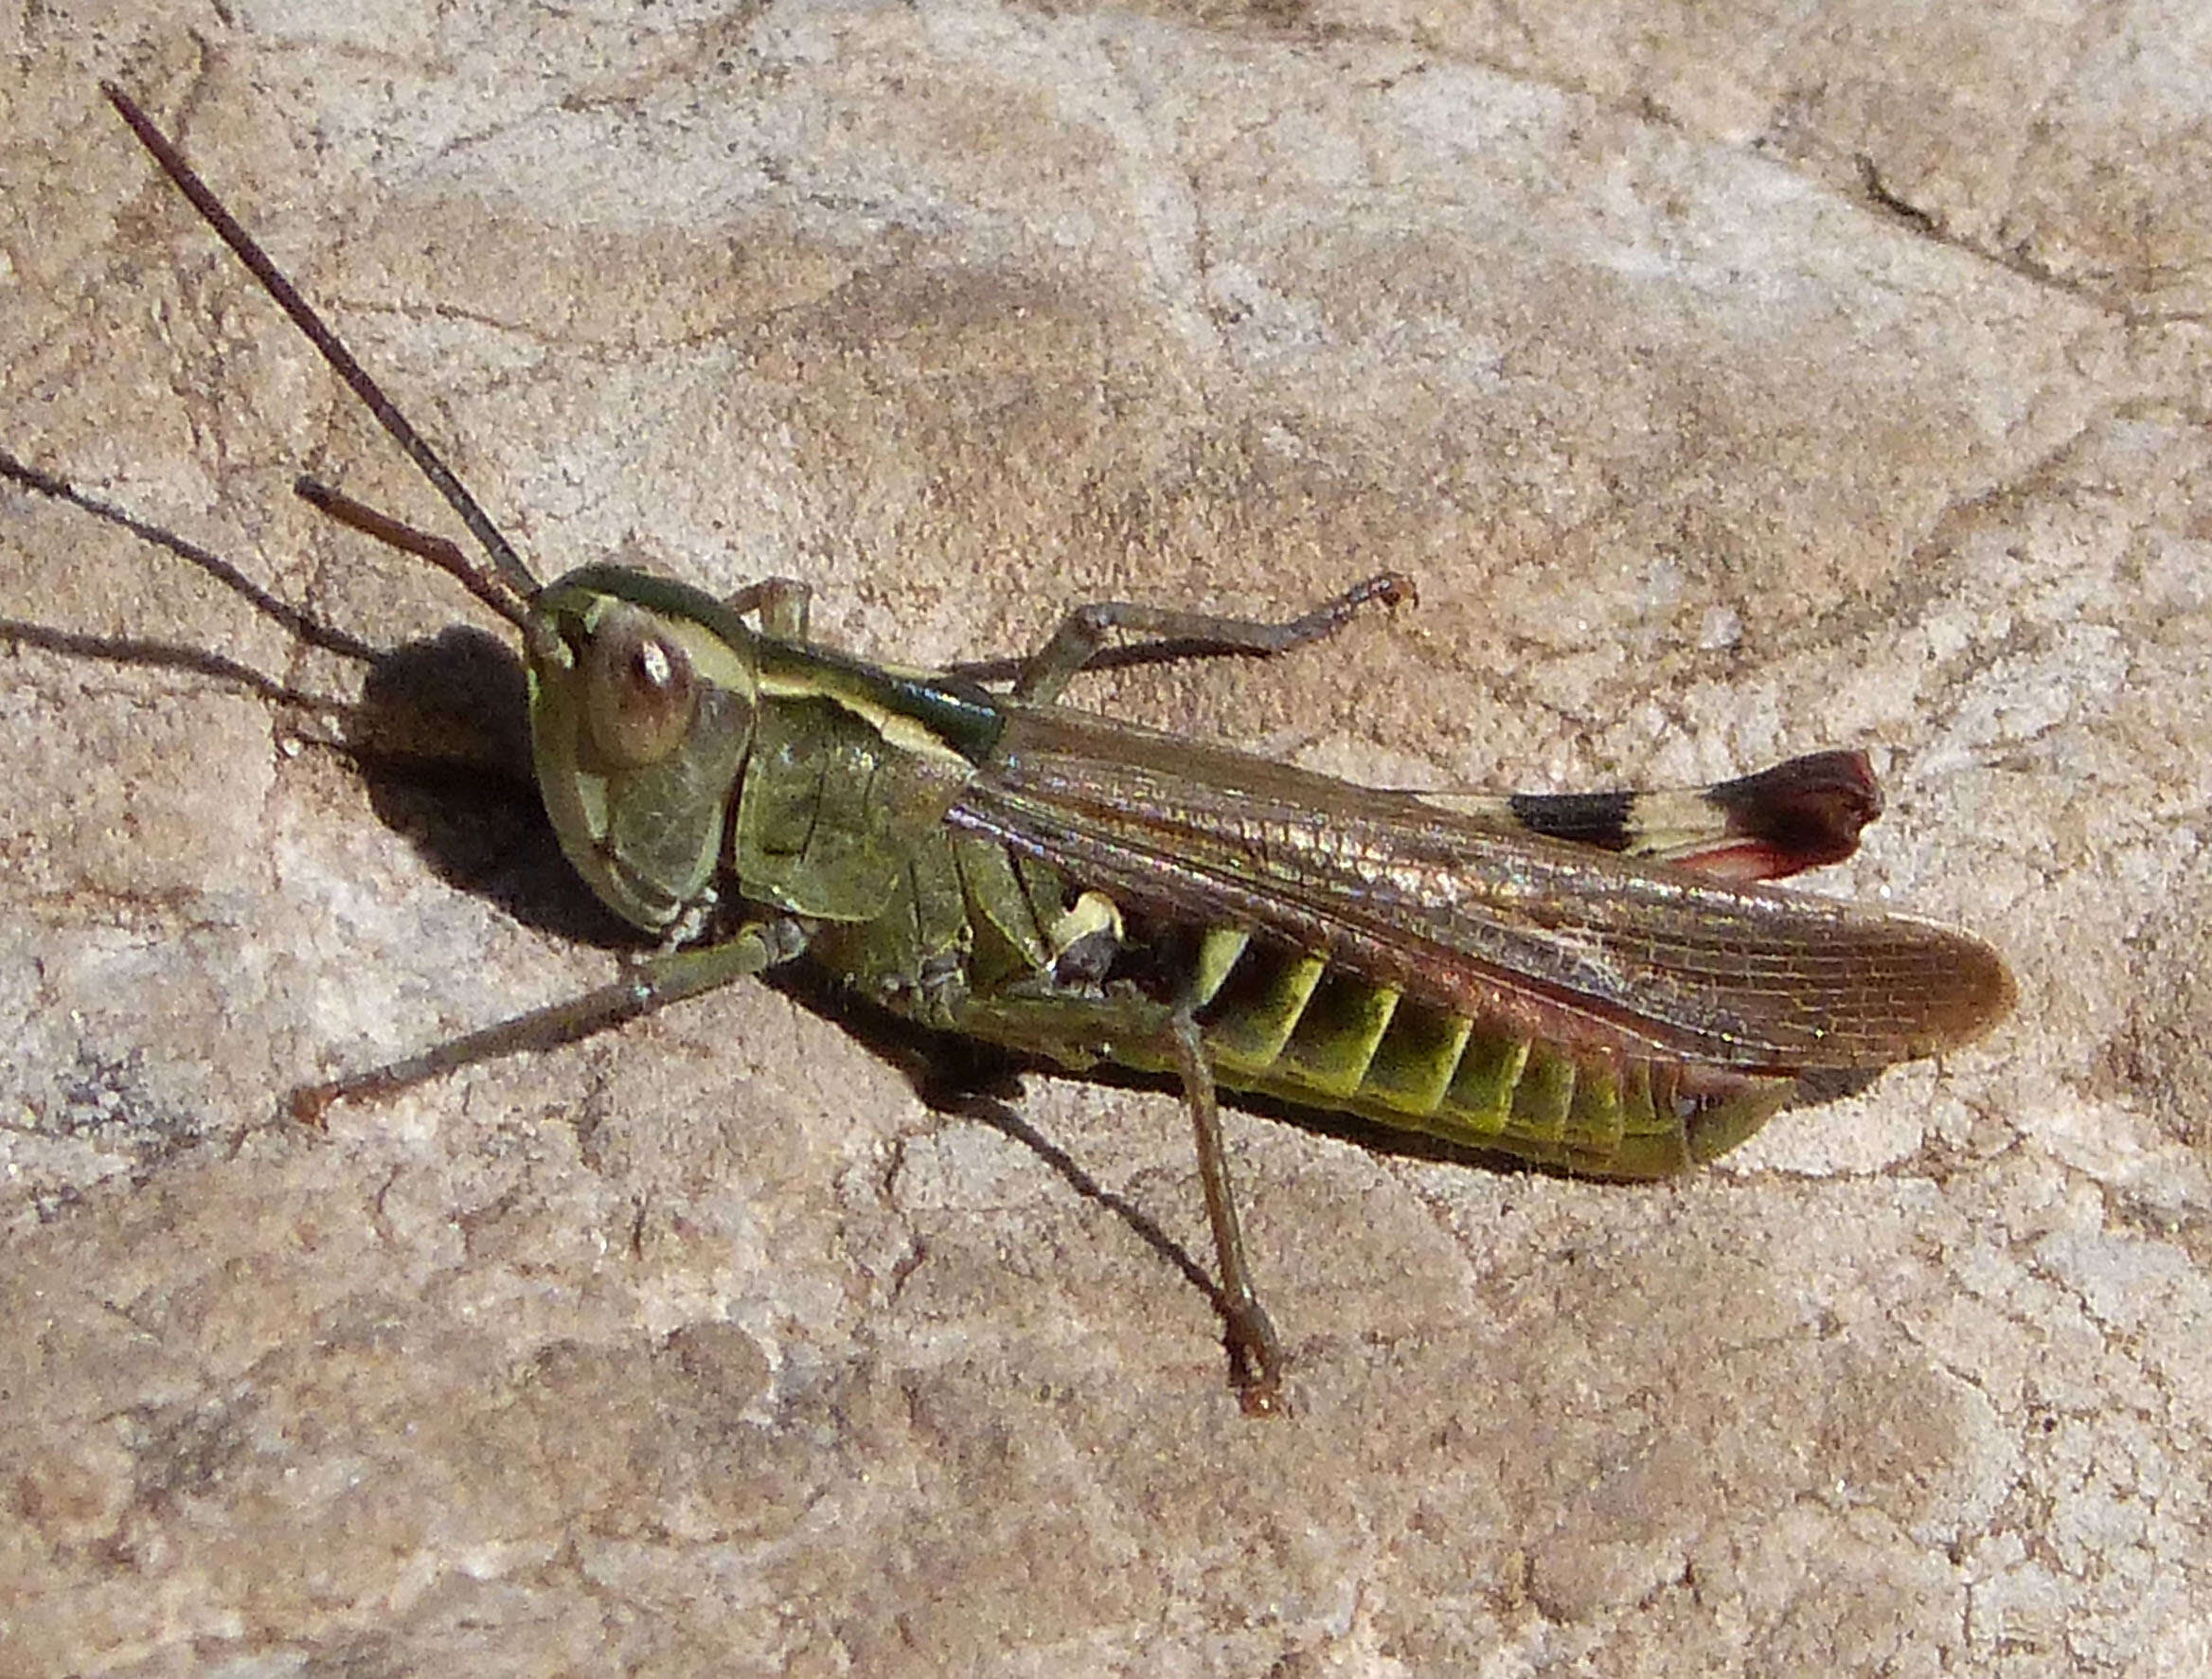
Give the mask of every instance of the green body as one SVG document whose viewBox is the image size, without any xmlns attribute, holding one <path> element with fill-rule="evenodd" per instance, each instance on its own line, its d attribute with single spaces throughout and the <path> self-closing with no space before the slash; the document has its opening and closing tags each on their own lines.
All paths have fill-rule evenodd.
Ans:
<svg viewBox="0 0 2212 1679">
<path fill-rule="evenodd" d="M 876 1003 L 915 1020 L 1080 1069 L 1099 1062 L 1172 1073 L 1171 1016 L 1191 1012 L 1220 1084 L 1591 1174 L 1650 1178 L 1708 1159 L 1757 1129 L 1792 1087 L 1788 1078 L 1685 1062 L 1619 1031 L 1561 1045 L 1415 973 L 1387 975 L 1275 917 L 1223 915 L 1170 866 L 1149 869 L 1123 855 L 1091 871 L 1007 811 L 1034 793 L 1031 761 L 1073 759 L 1097 781 L 1138 771 L 1152 784 L 1189 773 L 1213 787 L 1259 779 L 1269 797 L 1322 809 L 1348 798 L 1403 819 L 1387 795 L 1054 708 L 1025 706 L 958 681 L 878 668 L 759 633 L 697 591 L 606 568 L 589 568 L 547 588 L 539 608 L 563 631 L 569 659 L 533 659 L 533 725 L 540 782 L 568 854 L 600 897 L 644 930 L 673 939 L 709 938 L 731 923 L 786 918 L 802 933 L 806 961 Z M 613 603 L 644 610 L 685 648 L 702 697 L 674 749 L 640 764 L 616 764 L 596 745 L 575 652 Z M 1315 926 L 1333 921 L 1332 883 L 1309 881 Z"/>
</svg>

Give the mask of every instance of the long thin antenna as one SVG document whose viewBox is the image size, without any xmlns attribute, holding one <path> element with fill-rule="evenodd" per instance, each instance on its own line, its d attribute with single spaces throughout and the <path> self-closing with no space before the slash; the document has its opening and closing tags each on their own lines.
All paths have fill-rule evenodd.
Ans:
<svg viewBox="0 0 2212 1679">
<path fill-rule="evenodd" d="M 528 634 L 534 625 L 526 603 L 538 593 L 539 581 L 463 484 L 416 431 L 341 341 L 136 103 L 115 84 L 102 81 L 102 92 L 155 161 L 210 227 L 222 239 L 457 514 L 488 555 L 502 587 L 492 587 L 490 579 L 475 593 Z"/>
</svg>

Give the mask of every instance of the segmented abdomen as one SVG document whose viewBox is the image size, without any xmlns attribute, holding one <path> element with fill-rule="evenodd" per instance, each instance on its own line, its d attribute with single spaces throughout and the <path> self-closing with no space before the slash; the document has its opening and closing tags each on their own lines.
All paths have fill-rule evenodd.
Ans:
<svg viewBox="0 0 2212 1679">
<path fill-rule="evenodd" d="M 1466 1016 L 1412 999 L 1316 956 L 1272 947 L 1232 929 L 1209 929 L 1200 939 L 1190 992 L 1221 1084 L 1317 1108 L 1330 1109 L 1579 1172 L 1627 1178 L 1661 1177 L 1719 1155 L 1757 1131 L 1790 1094 L 1793 1081 L 1606 1055 L 1583 1056 L 1480 1025 Z"/>
</svg>

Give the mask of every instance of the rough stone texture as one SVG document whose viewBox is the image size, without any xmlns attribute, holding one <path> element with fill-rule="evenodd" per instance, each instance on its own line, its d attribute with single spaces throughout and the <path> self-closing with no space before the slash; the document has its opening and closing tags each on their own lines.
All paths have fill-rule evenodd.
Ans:
<svg viewBox="0 0 2212 1679">
<path fill-rule="evenodd" d="M 2196 3 L 2011 8 L 1561 6 L 826 7 L 771 7 L 27 9 L 9 22 L 0 90 L 0 446 L 190 539 L 376 653 L 369 723 L 334 715 L 365 674 L 188 564 L 86 514 L 0 486 L 1 853 L 0 1670 L 27 1673 L 2200 1673 L 2212 1667 L 2208 1006 L 2206 348 L 2212 14 Z M 286 490 L 302 467 L 427 522 L 437 505 L 153 172 L 96 95 L 102 74 L 136 88 L 545 570 L 622 549 L 711 586 L 801 574 L 830 638 L 916 663 L 1030 646 L 1080 598 L 1284 609 L 1384 564 L 1417 573 L 1424 601 L 1293 661 L 1098 681 L 1085 701 L 1376 780 L 1547 786 L 1696 781 L 1831 742 L 1884 748 L 1892 812 L 1835 887 L 1974 926 L 2015 959 L 2021 1011 L 1989 1045 L 1778 1123 L 1725 1165 L 1672 1188 L 1616 1189 L 1392 1155 L 1258 1117 L 1232 1120 L 1257 1261 L 1295 1360 L 1293 1419 L 1238 1416 L 1206 1302 L 1115 1208 L 1124 1201 L 1206 1256 L 1182 1117 L 1164 1096 L 1033 1077 L 1021 1112 L 1074 1162 L 924 1106 L 892 1061 L 778 991 L 749 986 L 574 1049 L 481 1069 L 306 1134 L 278 1120 L 282 1092 L 603 978 L 611 952 L 521 794 L 489 770 L 428 779 L 394 751 L 510 751 L 512 688 L 450 582 L 312 516 Z M 320 744 L 348 730 L 384 748 L 365 766 Z"/>
</svg>

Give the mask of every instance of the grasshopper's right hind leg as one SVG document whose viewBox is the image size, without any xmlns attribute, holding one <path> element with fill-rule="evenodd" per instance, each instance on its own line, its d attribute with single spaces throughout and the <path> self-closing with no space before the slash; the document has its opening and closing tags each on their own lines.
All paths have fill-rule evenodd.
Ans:
<svg viewBox="0 0 2212 1679">
<path fill-rule="evenodd" d="M 571 1043 L 790 960 L 805 949 L 806 930 L 789 918 L 744 925 L 729 938 L 712 945 L 659 953 L 639 962 L 627 977 L 577 997 L 525 1013 L 449 1040 L 415 1055 L 337 1080 L 295 1088 L 288 1100 L 294 1118 L 321 1127 L 330 1107 L 340 1100 L 379 1098 L 478 1063 Z"/>
<path fill-rule="evenodd" d="M 982 661 L 955 666 L 954 673 L 981 681 L 1012 680 L 1014 698 L 1040 705 L 1055 703 L 1074 677 L 1086 670 L 1226 655 L 1272 657 L 1333 635 L 1371 600 L 1393 605 L 1418 598 L 1412 580 L 1400 573 L 1382 573 L 1365 580 L 1296 618 L 1276 622 L 1235 618 L 1122 601 L 1096 602 L 1072 609 L 1044 649 L 1025 659 Z M 1112 649 L 1105 644 L 1115 631 L 1147 638 Z"/>
</svg>

